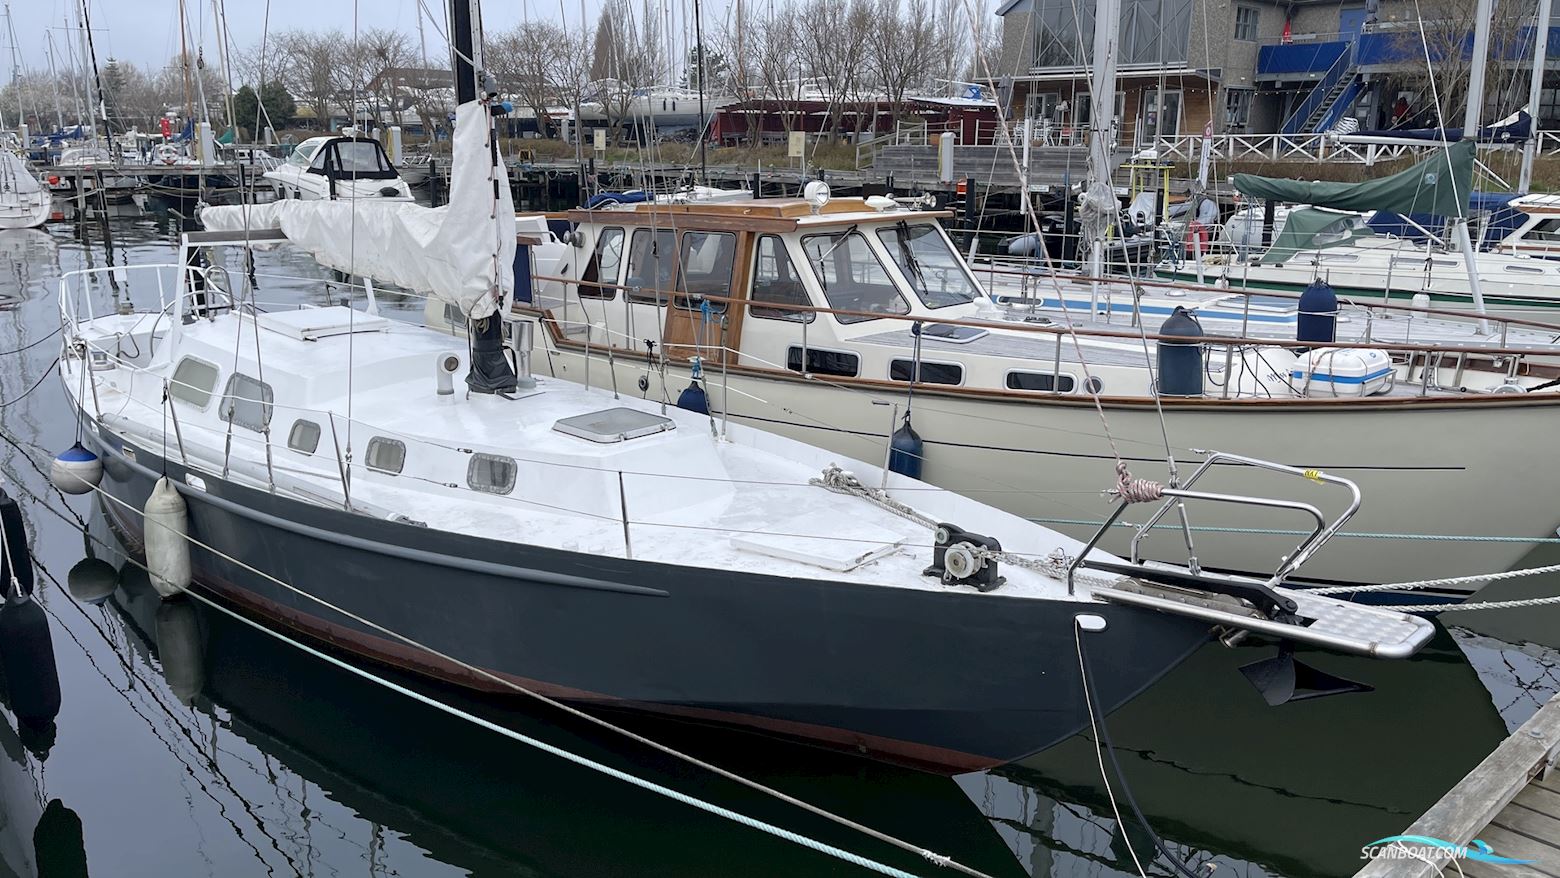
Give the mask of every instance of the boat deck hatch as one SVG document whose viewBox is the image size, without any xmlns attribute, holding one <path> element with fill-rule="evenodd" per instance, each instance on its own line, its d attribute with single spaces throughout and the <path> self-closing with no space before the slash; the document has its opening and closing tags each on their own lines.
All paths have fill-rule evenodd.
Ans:
<svg viewBox="0 0 1560 878">
<path fill-rule="evenodd" d="M 554 423 L 553 429 L 562 433 L 595 442 L 605 444 L 616 443 L 668 431 L 675 428 L 675 424 L 670 418 L 627 408 L 619 407 L 560 419 Z"/>
<path fill-rule="evenodd" d="M 316 308 L 302 308 L 297 310 L 262 312 L 256 320 L 262 328 L 303 341 L 313 341 L 327 337 L 355 333 L 383 331 L 389 329 L 389 321 L 384 317 L 366 314 L 343 306 L 331 306 Z"/>
<path fill-rule="evenodd" d="M 936 339 L 949 342 L 962 344 L 971 342 L 989 334 L 987 329 L 973 326 L 949 324 L 934 323 L 923 326 L 921 332 L 923 337 Z"/>
</svg>

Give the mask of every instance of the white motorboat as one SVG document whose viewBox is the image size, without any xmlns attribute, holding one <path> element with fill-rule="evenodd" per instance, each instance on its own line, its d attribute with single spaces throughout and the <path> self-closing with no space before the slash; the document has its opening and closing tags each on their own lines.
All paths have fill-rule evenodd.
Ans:
<svg viewBox="0 0 1560 878">
<path fill-rule="evenodd" d="M 360 199 L 392 202 L 413 200 L 409 187 L 396 171 L 382 145 L 372 138 L 345 134 L 311 138 L 299 143 L 282 163 L 262 175 L 273 184 L 277 199 L 327 200 Z"/>
<path fill-rule="evenodd" d="M 33 228 L 43 225 L 49 217 L 52 206 L 52 198 L 50 193 L 21 157 L 7 150 L 0 150 L 0 229 L 22 229 Z"/>
</svg>

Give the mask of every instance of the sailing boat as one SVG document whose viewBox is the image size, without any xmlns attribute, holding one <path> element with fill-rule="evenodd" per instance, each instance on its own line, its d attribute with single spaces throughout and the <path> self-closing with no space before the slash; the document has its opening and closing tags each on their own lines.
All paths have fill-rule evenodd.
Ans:
<svg viewBox="0 0 1560 878">
<path fill-rule="evenodd" d="M 0 149 L 0 229 L 20 229 L 33 228 L 43 225 L 48 219 L 52 205 L 51 195 L 21 157 L 7 150 Z"/>
<path fill-rule="evenodd" d="M 89 453 L 72 450 L 70 460 L 102 458 L 100 488 L 116 527 L 145 543 L 155 583 L 171 594 L 197 581 L 226 600 L 343 649 L 451 682 L 500 693 L 522 686 L 575 701 L 751 727 L 938 771 L 960 771 L 1009 761 L 1070 736 L 1089 719 L 1076 664 L 1086 647 L 1102 703 L 1113 707 L 1140 691 L 1207 640 L 1212 625 L 1382 657 L 1411 655 L 1434 630 L 1417 617 L 1290 592 L 1280 576 L 1259 584 L 1123 563 L 1041 526 L 863 462 L 688 410 L 529 374 L 524 322 L 506 321 L 516 234 L 505 169 L 493 147 L 495 95 L 477 95 L 471 10 L 453 3 L 458 105 L 450 202 L 445 206 L 298 200 L 204 210 L 205 232 L 187 233 L 177 265 L 113 268 L 126 288 L 161 291 L 150 309 L 107 314 L 103 269 L 68 273 L 60 290 L 67 342 L 60 373 Z M 274 246 L 290 241 L 330 268 L 361 277 L 370 305 L 260 311 L 219 267 L 200 265 L 197 248 Z M 471 342 L 463 351 L 444 334 L 377 316 L 375 283 L 429 292 L 468 315 Z"/>
</svg>

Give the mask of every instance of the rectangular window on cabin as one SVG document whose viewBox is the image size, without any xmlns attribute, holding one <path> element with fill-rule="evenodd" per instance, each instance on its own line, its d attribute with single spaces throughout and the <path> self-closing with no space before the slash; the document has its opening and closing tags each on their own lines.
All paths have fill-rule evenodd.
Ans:
<svg viewBox="0 0 1560 878">
<path fill-rule="evenodd" d="M 802 237 L 802 247 L 831 309 L 845 311 L 868 312 L 860 315 L 835 315 L 841 324 L 848 324 L 873 319 L 872 314 L 896 315 L 909 313 L 909 305 L 888 274 L 866 238 L 853 227 L 840 232 Z"/>
<path fill-rule="evenodd" d="M 807 348 L 807 373 L 847 377 L 856 377 L 859 373 L 859 357 L 853 353 Z M 787 351 L 787 368 L 792 371 L 802 372 L 802 347 L 792 346 Z"/>
<path fill-rule="evenodd" d="M 635 229 L 632 236 L 624 285 L 629 288 L 628 297 L 632 303 L 663 304 L 667 301 L 667 292 L 673 288 L 675 258 L 676 236 L 672 229 Z"/>
<path fill-rule="evenodd" d="M 187 355 L 179 361 L 170 382 L 169 393 L 172 397 L 203 409 L 208 405 L 213 394 L 219 371 L 217 366 Z"/>
<path fill-rule="evenodd" d="M 398 440 L 376 436 L 369 440 L 364 460 L 366 466 L 371 469 L 391 474 L 399 474 L 403 471 L 406 455 L 406 445 Z"/>
<path fill-rule="evenodd" d="M 682 246 L 678 268 L 678 292 L 687 294 L 676 296 L 676 305 L 688 309 L 698 309 L 704 296 L 730 297 L 736 250 L 736 234 L 722 232 L 686 231 L 682 235 Z M 710 307 L 716 313 L 725 313 L 727 303 L 722 301 L 710 301 Z"/>
<path fill-rule="evenodd" d="M 1075 380 L 1072 375 L 1018 371 L 1010 371 L 1006 377 L 1006 388 L 1014 390 L 1045 392 L 1071 392 L 1075 386 Z"/>
<path fill-rule="evenodd" d="M 516 485 L 517 466 L 516 461 L 510 457 L 475 452 L 468 467 L 468 486 L 475 490 L 495 494 L 510 494 Z"/>
<path fill-rule="evenodd" d="M 289 448 L 302 453 L 311 455 L 316 452 L 321 436 L 321 427 L 315 422 L 304 419 L 300 419 L 295 421 L 290 430 L 287 442 Z"/>
<path fill-rule="evenodd" d="M 587 298 L 615 299 L 617 290 L 612 287 L 602 287 L 597 284 L 617 284 L 625 236 L 622 228 L 604 228 L 598 236 L 595 249 L 583 275 L 579 290 L 579 296 Z"/>
<path fill-rule="evenodd" d="M 1237 6 L 1235 11 L 1234 30 L 1234 39 L 1240 41 L 1254 42 L 1258 39 L 1260 19 L 1260 9 L 1248 6 Z"/>
<path fill-rule="evenodd" d="M 919 365 L 919 372 L 915 380 L 919 383 L 958 385 L 963 382 L 963 368 L 960 364 L 929 362 L 922 361 Z M 890 362 L 889 375 L 891 380 L 909 382 L 916 373 L 914 361 L 909 359 L 895 359 Z"/>
<path fill-rule="evenodd" d="M 752 282 L 749 298 L 751 302 L 749 314 L 759 317 L 811 323 L 815 318 L 816 314 L 774 307 L 764 307 L 757 304 L 761 302 L 782 305 L 811 306 L 812 302 L 802 282 L 783 240 L 776 235 L 763 235 L 757 241 Z"/>
<path fill-rule="evenodd" d="M 219 408 L 221 419 L 257 432 L 267 429 L 272 414 L 274 397 L 272 389 L 269 385 L 255 378 L 236 372 L 229 380 Z"/>
</svg>

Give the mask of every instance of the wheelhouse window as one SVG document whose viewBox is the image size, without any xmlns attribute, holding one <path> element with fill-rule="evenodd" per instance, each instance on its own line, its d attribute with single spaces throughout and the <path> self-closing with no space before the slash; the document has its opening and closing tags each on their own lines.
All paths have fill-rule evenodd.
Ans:
<svg viewBox="0 0 1560 878">
<path fill-rule="evenodd" d="M 267 429 L 272 415 L 274 395 L 271 386 L 251 376 L 236 372 L 228 381 L 219 411 L 221 419 L 260 433 Z"/>
<path fill-rule="evenodd" d="M 812 348 L 806 350 L 806 373 L 847 377 L 856 377 L 859 373 L 859 357 L 854 353 Z M 790 346 L 787 353 L 787 368 L 792 371 L 802 372 L 803 352 L 800 346 Z"/>
<path fill-rule="evenodd" d="M 679 278 L 677 289 L 687 295 L 679 295 L 676 300 L 678 306 L 690 309 L 697 308 L 705 296 L 730 297 L 736 250 L 736 236 L 732 233 L 718 232 L 688 231 L 683 233 L 678 272 Z M 728 303 L 711 301 L 710 306 L 715 313 L 724 313 Z"/>
<path fill-rule="evenodd" d="M 630 290 L 628 297 L 632 303 L 664 304 L 667 300 L 664 291 L 672 288 L 675 257 L 675 231 L 668 229 L 654 230 L 642 228 L 635 230 L 631 239 L 625 284 Z M 637 287 L 639 292 L 632 291 Z"/>
<path fill-rule="evenodd" d="M 889 374 L 890 380 L 935 384 L 958 385 L 963 383 L 963 366 L 957 363 L 921 362 L 917 371 L 915 361 L 909 359 L 895 359 L 890 362 Z"/>
<path fill-rule="evenodd" d="M 749 298 L 754 303 L 764 302 L 782 305 L 812 306 L 811 301 L 782 239 L 773 235 L 764 235 L 758 239 L 755 249 L 754 271 Z M 759 317 L 812 323 L 816 315 L 811 312 L 802 312 L 754 304 L 749 307 L 749 314 Z"/>
<path fill-rule="evenodd" d="M 309 164 L 309 172 L 339 177 L 377 179 L 388 179 L 398 176 L 383 149 L 377 141 L 370 139 L 354 139 L 340 138 L 327 141 L 315 154 Z"/>
<path fill-rule="evenodd" d="M 305 419 L 300 419 L 295 421 L 290 430 L 288 438 L 288 447 L 305 454 L 314 454 L 317 450 L 321 434 L 321 426 L 315 422 Z"/>
<path fill-rule="evenodd" d="M 287 159 L 288 163 L 303 167 L 307 167 L 323 140 L 307 140 L 296 146 Z"/>
<path fill-rule="evenodd" d="M 205 361 L 186 355 L 179 362 L 170 381 L 169 394 L 174 398 L 203 409 L 208 405 L 213 394 L 219 372 L 218 367 Z"/>
<path fill-rule="evenodd" d="M 1560 218 L 1547 218 L 1542 220 L 1522 235 L 1522 240 L 1531 241 L 1539 241 L 1549 243 L 1560 242 Z"/>
<path fill-rule="evenodd" d="M 862 234 L 853 227 L 837 233 L 811 235 L 802 238 L 802 247 L 825 295 L 831 309 L 889 315 L 909 313 L 909 305 Z M 870 316 L 836 315 L 840 323 L 847 324 L 869 320 Z"/>
<path fill-rule="evenodd" d="M 475 453 L 472 458 L 468 467 L 468 486 L 475 490 L 490 493 L 504 495 L 512 492 L 516 483 L 517 465 L 514 459 L 504 456 L 482 453 Z"/>
<path fill-rule="evenodd" d="M 928 223 L 911 224 L 901 221 L 892 227 L 880 229 L 877 234 L 894 262 L 923 303 L 930 309 L 970 303 L 979 296 L 980 290 L 938 228 Z"/>
<path fill-rule="evenodd" d="M 369 440 L 365 457 L 365 465 L 370 469 L 391 474 L 399 474 L 403 471 L 406 454 L 406 445 L 398 440 L 375 436 Z"/>
<path fill-rule="evenodd" d="M 618 279 L 625 236 L 622 228 L 605 228 L 599 233 L 594 251 L 582 278 L 583 282 L 579 288 L 579 296 L 589 298 L 615 299 L 617 291 L 614 287 L 602 287 L 597 284 L 615 284 Z"/>
</svg>

